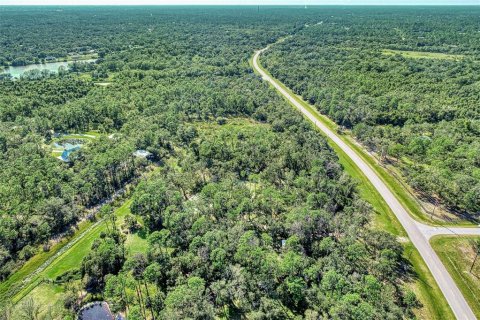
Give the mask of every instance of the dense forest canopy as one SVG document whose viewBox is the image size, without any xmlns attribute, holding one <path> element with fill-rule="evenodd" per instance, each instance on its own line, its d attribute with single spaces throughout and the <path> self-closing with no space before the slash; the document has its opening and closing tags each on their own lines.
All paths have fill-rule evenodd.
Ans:
<svg viewBox="0 0 480 320">
<path fill-rule="evenodd" d="M 61 319 L 74 315 L 82 301 L 73 287 L 79 286 L 91 296 L 108 300 L 113 311 L 129 311 L 129 319 L 156 318 L 175 319 L 243 316 L 252 319 L 328 318 L 333 319 L 408 319 L 418 304 L 414 294 L 403 287 L 410 268 L 402 258 L 402 246 L 388 233 L 370 229 L 371 208 L 359 198 L 353 182 L 343 171 L 335 154 L 307 122 L 261 81 L 248 64 L 253 52 L 288 35 L 296 35 L 269 53 L 265 62 L 271 72 L 341 123 L 354 128 L 363 142 L 378 137 L 398 144 L 398 153 L 442 174 L 455 173 L 462 182 L 462 188 L 444 198 L 461 207 L 476 210 L 478 190 L 478 84 L 477 74 L 478 38 L 475 12 L 467 8 L 392 8 L 312 7 L 253 7 L 0 7 L 0 64 L 6 67 L 42 62 L 49 57 L 57 59 L 96 54 L 96 64 L 74 63 L 56 73 L 30 73 L 16 81 L 5 75 L 0 82 L 0 277 L 2 281 L 33 255 L 88 216 L 88 210 L 102 204 L 131 183 L 131 211 L 119 229 L 109 206 L 103 206 L 99 214 L 114 221 L 94 242 L 91 249 L 75 268 L 54 279 L 63 286 L 62 307 L 58 314 Z M 395 55 L 382 54 L 382 50 L 403 50 L 414 47 L 418 50 L 466 56 L 460 60 L 414 60 Z M 125 249 L 125 237 L 134 232 L 149 240 L 145 250 L 133 254 Z M 82 144 L 65 162 L 57 158 L 58 143 Z M 430 177 L 414 166 L 408 168 L 415 183 L 427 184 Z M 389 79 L 390 68 L 401 69 L 405 77 Z M 135 150 L 148 150 L 150 159 L 135 157 Z M 449 147 L 433 148 L 436 135 Z M 403 88 L 395 96 L 384 87 Z M 440 153 L 452 161 L 441 161 Z M 415 100 L 412 92 L 422 93 Z"/>
<path fill-rule="evenodd" d="M 33 252 L 31 245 L 47 240 L 79 219 L 83 208 L 98 204 L 127 182 L 139 174 L 143 163 L 132 158 L 132 152 L 138 149 L 148 149 L 158 161 L 173 151 L 174 143 L 185 129 L 187 122 L 231 115 L 252 114 L 256 106 L 266 103 L 270 99 L 254 92 L 259 82 L 251 73 L 247 58 L 253 48 L 264 44 L 294 28 L 294 24 L 274 23 L 270 29 L 259 30 L 260 21 L 252 20 L 252 27 L 242 26 L 241 10 L 228 11 L 214 20 L 204 19 L 209 15 L 213 19 L 215 11 L 210 13 L 179 9 L 137 8 L 112 10 L 108 8 L 28 8 L 14 9 L 5 6 L 1 10 L 2 37 L 6 37 L 0 55 L 24 56 L 32 62 L 52 45 L 64 49 L 59 56 L 77 48 L 80 40 L 87 47 L 93 47 L 96 41 L 103 45 L 96 50 L 110 53 L 96 65 L 96 70 L 81 74 L 62 73 L 35 80 L 26 79 L 13 81 L 6 79 L 0 82 L 1 157 L 0 190 L 2 275 L 8 275 L 16 258 L 27 259 Z M 84 133 L 95 129 L 104 135 L 76 153 L 68 164 L 61 163 L 51 155 L 50 144 L 54 133 Z M 94 82 L 99 74 L 108 81 L 109 76 L 115 79 L 109 87 L 95 86 Z M 118 30 L 117 39 L 123 46 L 113 46 L 110 30 Z M 91 36 L 99 27 L 100 41 Z M 231 15 L 240 16 L 231 23 Z M 217 32 L 211 32 L 213 24 L 217 26 Z M 26 43 L 33 43 L 29 49 L 25 49 Z M 32 28 L 41 34 L 31 33 Z M 26 39 L 16 39 L 19 34 Z M 124 25 L 132 25 L 125 31 Z"/>
<path fill-rule="evenodd" d="M 404 173 L 413 187 L 427 195 L 434 195 L 449 207 L 477 216 L 480 212 L 480 34 L 478 23 L 479 7 L 466 8 L 460 7 L 430 10 L 420 8 L 378 12 L 374 16 L 368 11 L 350 9 L 350 13 L 339 16 L 320 16 L 300 32 L 267 52 L 264 61 L 266 67 L 275 76 L 338 123 L 353 131 L 354 135 L 367 146 L 380 154 L 389 156 Z"/>
</svg>

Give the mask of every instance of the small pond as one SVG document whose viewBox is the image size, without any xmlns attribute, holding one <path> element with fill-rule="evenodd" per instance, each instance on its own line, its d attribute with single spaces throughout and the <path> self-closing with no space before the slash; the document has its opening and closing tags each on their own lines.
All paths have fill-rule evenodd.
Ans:
<svg viewBox="0 0 480 320">
<path fill-rule="evenodd" d="M 114 317 L 109 308 L 107 303 L 105 302 L 95 302 L 85 306 L 85 307 L 80 310 L 78 318 L 80 320 L 114 320 Z"/>
<path fill-rule="evenodd" d="M 10 73 L 13 78 L 19 78 L 24 73 L 28 71 L 37 69 L 41 71 L 46 70 L 53 72 L 58 72 L 59 67 L 64 66 L 62 67 L 68 68 L 68 64 L 73 62 L 71 61 L 67 62 L 53 62 L 41 64 L 35 64 L 24 66 L 11 66 L 4 69 L 0 71 L 0 73 Z M 97 61 L 95 59 L 88 60 L 82 60 L 77 62 L 89 63 Z"/>
</svg>

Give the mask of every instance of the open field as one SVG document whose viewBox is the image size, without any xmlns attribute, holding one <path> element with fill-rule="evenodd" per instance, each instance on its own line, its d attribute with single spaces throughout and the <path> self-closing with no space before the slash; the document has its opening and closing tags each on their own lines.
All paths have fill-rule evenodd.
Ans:
<svg viewBox="0 0 480 320">
<path fill-rule="evenodd" d="M 92 223 L 85 221 L 78 225 L 78 228 L 73 237 L 63 239 L 52 246 L 48 252 L 44 252 L 42 251 L 30 259 L 17 271 L 6 280 L 0 284 L 0 297 L 3 301 L 7 300 L 10 294 L 15 292 L 17 286 L 36 270 L 49 259 L 59 252 L 62 248 L 70 242 L 73 241 L 82 235 L 84 231 L 90 227 Z"/>
<path fill-rule="evenodd" d="M 98 59 L 98 53 L 89 53 L 87 54 L 81 54 L 74 56 L 69 56 L 58 58 L 57 61 L 74 62 L 82 62 L 86 60 Z"/>
<path fill-rule="evenodd" d="M 479 237 L 438 236 L 437 236 L 430 240 L 433 247 L 446 267 L 472 308 L 477 318 L 480 318 L 480 258 L 478 258 L 472 271 L 469 272 L 475 257 L 475 253 L 472 244 L 472 240 L 480 240 Z"/>
<path fill-rule="evenodd" d="M 61 135 L 60 137 L 52 139 L 55 141 L 58 141 L 72 139 L 84 140 L 88 141 L 92 141 L 102 135 L 96 132 L 87 132 L 83 134 L 69 134 Z"/>
<path fill-rule="evenodd" d="M 387 55 L 394 55 L 398 54 L 403 56 L 403 57 L 415 59 L 430 59 L 451 60 L 460 60 L 464 58 L 464 56 L 462 55 L 449 54 L 432 52 L 409 51 L 399 50 L 384 49 L 383 51 L 382 49 L 382 54 Z"/>
<path fill-rule="evenodd" d="M 415 281 L 410 285 L 412 289 L 417 295 L 423 306 L 418 310 L 417 315 L 422 318 L 429 319 L 456 319 L 441 291 L 425 263 L 410 241 L 403 243 L 407 260 L 411 263 L 416 273 Z M 332 141 L 328 140 L 330 145 L 336 152 L 342 165 L 349 175 L 359 183 L 358 189 L 362 197 L 371 204 L 377 214 L 375 215 L 374 220 L 375 227 L 388 231 L 396 235 L 401 237 L 405 236 L 405 232 L 391 210 L 370 182 L 348 156 L 339 148 Z M 342 140 L 355 150 L 358 155 L 371 166 L 400 201 L 414 217 L 428 220 L 428 217 L 423 214 L 415 200 L 400 186 L 398 182 L 385 171 L 375 160 L 372 156 L 367 154 L 354 140 L 351 136 L 341 135 Z M 312 113 L 316 119 L 327 125 L 331 129 L 338 132 L 338 126 L 326 117 L 320 114 L 301 98 L 280 82 L 275 80 L 277 84 L 292 95 L 301 105 Z M 269 72 L 260 66 L 265 73 L 269 74 Z M 253 58 L 250 62 L 252 66 Z"/>
<path fill-rule="evenodd" d="M 32 277 L 27 286 L 14 295 L 12 299 L 13 303 L 18 303 L 32 297 L 36 299 L 39 291 L 43 292 L 43 296 L 48 294 L 48 301 L 51 301 L 52 306 L 58 301 L 58 293 L 63 291 L 61 286 L 53 286 L 50 282 L 67 271 L 74 269 L 78 269 L 81 264 L 83 257 L 87 255 L 90 250 L 92 243 L 99 237 L 100 233 L 106 231 L 107 225 L 105 221 L 102 221 L 91 229 L 77 242 L 70 248 L 57 258 L 44 270 Z M 27 262 L 25 266 L 2 284 L 2 288 L 12 285 L 13 286 L 20 281 L 27 278 L 27 276 L 34 272 L 41 264 L 40 262 L 46 261 L 45 255 L 39 254 Z M 126 248 L 128 253 L 132 255 L 138 252 L 146 252 L 147 246 L 147 240 L 138 234 L 128 234 L 126 241 Z M 124 218 L 130 211 L 131 200 L 127 200 L 122 206 L 115 210 L 117 218 L 116 224 L 120 227 L 124 222 Z M 48 257 L 54 255 L 53 251 Z"/>
<path fill-rule="evenodd" d="M 226 120 L 225 124 L 219 124 L 215 122 L 196 122 L 195 125 L 201 136 L 208 136 L 216 134 L 215 131 L 221 128 L 225 128 L 229 130 L 236 131 L 239 129 L 246 130 L 251 130 L 253 131 L 258 130 L 259 127 L 267 129 L 271 125 L 264 123 L 258 122 L 252 119 L 246 118 L 230 118 Z"/>
<path fill-rule="evenodd" d="M 64 272 L 79 268 L 83 258 L 89 251 L 92 244 L 107 227 L 105 220 L 100 220 L 95 223 L 85 220 L 78 224 L 75 234 L 71 237 L 67 238 L 63 238 L 58 242 L 54 244 L 48 252 L 40 252 L 26 262 L 18 271 L 13 274 L 6 280 L 0 284 L 0 297 L 4 303 L 11 302 L 14 306 L 32 297 L 37 302 L 37 295 L 42 295 L 42 299 L 46 299 L 50 303 L 46 306 L 58 307 L 59 292 L 63 292 L 64 288 L 60 285 L 55 285 L 51 282 L 58 276 L 63 274 Z M 139 252 L 146 252 L 148 243 L 142 231 L 137 233 L 127 234 L 125 245 L 129 256 Z M 130 208 L 131 200 L 126 200 L 119 208 L 115 209 L 117 227 L 121 228 L 124 223 L 124 217 L 130 213 Z M 158 167 L 144 174 L 147 177 L 154 173 Z M 86 133 L 90 135 L 99 134 L 95 132 Z M 46 311 L 49 308 L 43 308 L 42 312 Z M 71 247 L 67 246 L 72 243 Z"/>
<path fill-rule="evenodd" d="M 69 140 L 76 140 L 81 141 L 80 145 L 81 144 L 87 143 L 95 140 L 102 136 L 102 134 L 96 131 L 91 131 L 80 134 L 62 134 L 59 136 L 52 139 L 50 145 L 52 149 L 52 156 L 56 158 L 60 157 L 65 149 L 62 145 L 63 142 L 67 142 Z"/>
<path fill-rule="evenodd" d="M 62 297 L 64 292 L 64 288 L 62 286 L 47 282 L 43 282 L 35 288 L 26 296 L 13 308 L 13 312 L 17 314 L 24 303 L 31 299 L 32 299 L 39 308 L 39 313 L 40 319 L 44 319 L 49 311 L 58 310 L 62 309 L 63 307 Z"/>
</svg>

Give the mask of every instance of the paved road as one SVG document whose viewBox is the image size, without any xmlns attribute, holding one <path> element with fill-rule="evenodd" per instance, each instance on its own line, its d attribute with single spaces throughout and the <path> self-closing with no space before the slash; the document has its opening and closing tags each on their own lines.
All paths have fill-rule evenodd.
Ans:
<svg viewBox="0 0 480 320">
<path fill-rule="evenodd" d="M 368 164 L 363 161 L 350 147 L 331 130 L 326 126 L 315 118 L 313 114 L 302 106 L 294 97 L 283 88 L 259 67 L 259 55 L 270 47 L 269 46 L 256 52 L 253 59 L 253 65 L 256 71 L 261 74 L 262 78 L 267 81 L 306 117 L 315 124 L 318 128 L 350 157 L 383 197 L 385 201 L 394 213 L 406 231 L 410 239 L 420 253 L 447 300 L 457 319 L 465 320 L 476 319 L 474 314 L 452 278 L 431 246 L 429 242 L 430 237 L 421 232 L 428 229 L 421 229 L 423 225 L 414 220 L 407 212 L 390 190 L 383 182 Z M 469 232 L 477 232 L 478 228 L 474 228 L 466 231 Z"/>
<path fill-rule="evenodd" d="M 457 235 L 462 236 L 471 235 L 480 236 L 480 228 L 457 227 L 439 226 L 431 226 L 420 223 L 415 221 L 418 227 L 424 236 L 429 239 L 434 236 L 439 235 Z"/>
</svg>

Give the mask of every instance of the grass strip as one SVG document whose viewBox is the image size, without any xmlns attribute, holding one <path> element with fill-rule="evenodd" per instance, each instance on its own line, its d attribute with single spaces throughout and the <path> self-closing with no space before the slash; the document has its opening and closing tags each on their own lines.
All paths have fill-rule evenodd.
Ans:
<svg viewBox="0 0 480 320">
<path fill-rule="evenodd" d="M 53 245 L 48 252 L 42 251 L 30 259 L 17 271 L 6 280 L 0 284 L 0 296 L 2 301 L 8 300 L 24 280 L 28 278 L 33 273 L 43 264 L 60 251 L 65 245 L 81 236 L 85 230 L 91 226 L 92 222 L 83 221 L 78 226 L 78 228 L 75 233 L 71 238 L 65 238 Z"/>
<path fill-rule="evenodd" d="M 42 282 L 42 280 L 52 280 L 69 270 L 79 267 L 83 258 L 88 254 L 95 239 L 98 239 L 101 233 L 107 231 L 107 222 L 103 220 L 82 235 L 81 239 L 76 242 L 69 248 L 59 256 L 47 267 L 32 278 L 29 284 L 14 296 L 11 300 L 14 304 L 18 302 Z M 130 209 L 131 200 L 126 200 L 122 206 L 115 210 L 115 213 L 117 217 L 117 225 L 122 225 L 125 215 L 129 213 Z"/>
<path fill-rule="evenodd" d="M 470 271 L 475 255 L 475 253 L 470 242 L 475 239 L 479 239 L 479 237 L 469 236 L 470 237 L 447 236 L 435 236 L 430 241 L 432 246 L 447 269 L 469 304 L 477 318 L 480 318 L 480 258 L 478 258 L 471 272 Z"/>
<path fill-rule="evenodd" d="M 405 248 L 406 258 L 411 264 L 416 273 L 416 277 L 412 288 L 419 298 L 423 306 L 418 312 L 420 317 L 424 319 L 456 319 L 441 291 L 425 263 L 411 242 L 407 242 L 402 244 Z M 398 236 L 405 236 L 406 234 L 403 228 L 396 217 L 385 202 L 383 198 L 373 186 L 363 173 L 343 151 L 332 141 L 324 135 L 330 145 L 334 150 L 339 158 L 340 163 L 344 166 L 344 170 L 355 180 L 359 183 L 357 188 L 361 197 L 370 203 L 374 209 L 375 215 L 375 227 L 392 233 Z M 386 184 L 402 204 L 406 207 L 408 211 L 413 210 L 419 214 L 418 204 L 413 200 L 403 188 L 399 192 L 400 187 L 396 181 L 384 171 L 379 168 L 380 167 L 371 156 L 367 155 L 351 138 L 347 139 L 345 135 L 338 136 L 353 149 L 365 162 L 369 164 L 372 168 Z M 280 86 L 291 95 L 309 111 L 314 115 L 317 120 L 323 123 L 336 133 L 338 126 L 325 116 L 322 115 L 300 97 L 294 93 L 282 83 L 276 79 L 259 63 L 259 67 L 266 73 Z M 253 70 L 253 56 L 250 60 L 250 64 Z M 290 104 L 289 99 L 284 99 Z M 315 127 L 320 132 L 323 134 L 319 129 Z M 273 89 L 275 88 L 269 84 Z"/>
</svg>

